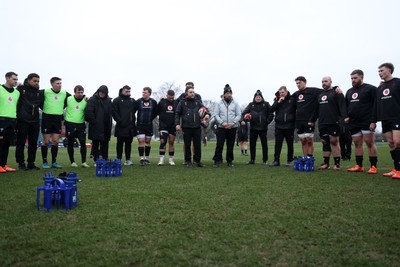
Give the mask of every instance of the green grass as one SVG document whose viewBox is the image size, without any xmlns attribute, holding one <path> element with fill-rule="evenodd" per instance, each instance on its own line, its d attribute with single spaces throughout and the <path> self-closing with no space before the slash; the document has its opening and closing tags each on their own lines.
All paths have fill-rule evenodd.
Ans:
<svg viewBox="0 0 400 267">
<path fill-rule="evenodd" d="M 347 173 L 344 169 L 355 162 L 342 162 L 343 171 L 316 171 L 312 173 L 300 173 L 286 167 L 269 168 L 258 164 L 251 166 L 244 164 L 249 158 L 240 155 L 239 148 L 235 147 L 235 167 L 231 170 L 224 165 L 218 169 L 212 168 L 212 159 L 215 143 L 203 149 L 203 158 L 206 168 L 185 168 L 182 164 L 182 144 L 177 145 L 176 166 L 156 167 L 158 142 L 153 143 L 151 166 L 143 167 L 138 166 L 137 145 L 135 141 L 133 153 L 134 166 L 123 168 L 123 176 L 119 178 L 98 178 L 94 176 L 94 168 L 86 169 L 64 168 L 68 171 L 76 170 L 82 182 L 78 184 L 78 207 L 68 212 L 62 211 L 38 212 L 35 205 L 36 187 L 42 184 L 43 171 L 33 171 L 10 173 L 0 175 L 1 192 L 0 197 L 0 266 L 269 266 L 400 266 L 400 193 L 400 183 L 380 175 L 354 174 Z M 387 145 L 379 144 L 379 173 L 391 168 Z M 69 167 L 66 149 L 60 149 L 59 163 Z M 316 145 L 317 166 L 321 163 L 320 145 Z M 300 144 L 295 144 L 297 155 L 300 150 Z M 9 153 L 12 165 L 14 150 Z M 270 158 L 273 153 L 273 145 L 270 144 Z M 115 153 L 114 143 L 109 150 Z M 262 153 L 258 152 L 258 163 Z"/>
</svg>

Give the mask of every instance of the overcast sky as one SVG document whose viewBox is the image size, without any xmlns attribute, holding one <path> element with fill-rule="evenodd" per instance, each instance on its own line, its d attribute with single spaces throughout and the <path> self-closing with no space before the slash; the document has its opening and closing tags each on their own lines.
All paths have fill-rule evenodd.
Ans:
<svg viewBox="0 0 400 267">
<path fill-rule="evenodd" d="M 364 82 L 379 85 L 378 65 L 384 62 L 392 62 L 396 67 L 394 75 L 398 77 L 400 66 L 400 12 L 400 1 L 356 0 L 304 0 L 257 1 L 253 0 L 153 0 L 142 1 L 116 0 L 111 1 L 91 0 L 1 0 L 2 21 L 0 27 L 2 35 L 0 72 L 14 71 L 18 73 L 21 83 L 31 71 L 41 75 L 41 88 L 50 88 L 49 80 L 53 75 L 63 78 L 63 88 L 72 93 L 74 85 L 80 84 L 84 86 L 88 95 L 92 95 L 101 84 L 109 86 L 111 97 L 117 97 L 118 89 L 127 84 L 133 88 L 132 95 L 136 98 L 141 97 L 141 89 L 146 85 L 156 90 L 165 82 L 172 82 L 181 87 L 188 81 L 194 81 L 196 92 L 202 95 L 203 99 L 218 100 L 226 83 L 231 85 L 234 98 L 242 105 L 251 101 L 256 90 L 260 88 L 266 100 L 271 102 L 275 91 L 282 85 L 286 85 L 292 93 L 297 89 L 293 78 L 302 75 L 308 79 L 308 86 L 321 86 L 322 76 L 329 75 L 345 92 L 350 86 L 350 71 L 360 68 L 365 72 Z"/>
</svg>

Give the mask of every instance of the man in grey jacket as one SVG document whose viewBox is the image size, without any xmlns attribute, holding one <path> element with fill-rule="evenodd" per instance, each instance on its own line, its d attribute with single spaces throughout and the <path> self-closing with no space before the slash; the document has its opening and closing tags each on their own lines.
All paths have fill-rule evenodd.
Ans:
<svg viewBox="0 0 400 267">
<path fill-rule="evenodd" d="M 241 115 L 240 108 L 238 103 L 233 100 L 231 87 L 227 84 L 226 84 L 220 101 L 216 105 L 213 113 L 218 126 L 216 135 L 217 141 L 214 157 L 213 156 L 214 163 L 214 167 L 220 167 L 222 160 L 222 154 L 225 141 L 227 145 L 226 155 L 227 167 L 233 167 L 233 161 L 234 157 L 233 153 L 233 149 L 235 141 L 237 126 L 238 128 Z"/>
</svg>

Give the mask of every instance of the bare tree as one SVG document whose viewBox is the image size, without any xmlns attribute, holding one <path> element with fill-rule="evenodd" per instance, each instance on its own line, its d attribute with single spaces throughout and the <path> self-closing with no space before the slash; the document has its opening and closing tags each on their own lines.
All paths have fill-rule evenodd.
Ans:
<svg viewBox="0 0 400 267">
<path fill-rule="evenodd" d="M 166 96 L 168 90 L 172 90 L 175 92 L 175 96 L 178 97 L 183 91 L 180 85 L 178 86 L 174 83 L 176 82 L 164 82 L 158 89 L 158 90 L 153 93 L 153 98 L 157 101 L 158 101 Z"/>
</svg>

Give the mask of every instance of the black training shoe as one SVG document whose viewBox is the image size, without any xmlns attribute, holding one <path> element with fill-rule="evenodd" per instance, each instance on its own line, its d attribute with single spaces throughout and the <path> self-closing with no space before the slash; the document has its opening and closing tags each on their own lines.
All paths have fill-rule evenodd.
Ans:
<svg viewBox="0 0 400 267">
<path fill-rule="evenodd" d="M 217 161 L 216 161 L 213 166 L 213 167 L 218 168 L 221 166 L 221 162 Z"/>
<path fill-rule="evenodd" d="M 228 162 L 227 165 L 228 169 L 229 168 L 235 167 L 234 166 L 232 162 Z"/>
<path fill-rule="evenodd" d="M 25 164 L 26 163 L 22 163 L 18 165 L 18 170 L 24 171 L 28 169 L 27 168 Z"/>
<path fill-rule="evenodd" d="M 30 170 L 40 170 L 40 168 L 36 166 L 36 165 L 32 163 L 33 164 L 28 164 L 28 165 L 27 169 Z"/>
<path fill-rule="evenodd" d="M 186 161 L 184 164 L 186 168 L 187 167 L 188 168 L 192 166 L 192 163 L 190 161 Z"/>
<path fill-rule="evenodd" d="M 255 164 L 255 161 L 253 160 L 251 160 L 247 162 L 247 165 L 254 164 Z"/>
<path fill-rule="evenodd" d="M 195 164 L 197 165 L 195 166 L 202 168 L 206 166 L 200 162 L 199 162 Z"/>
<path fill-rule="evenodd" d="M 145 166 L 146 164 L 145 160 L 140 160 L 140 164 L 139 162 L 140 166 Z"/>
</svg>

